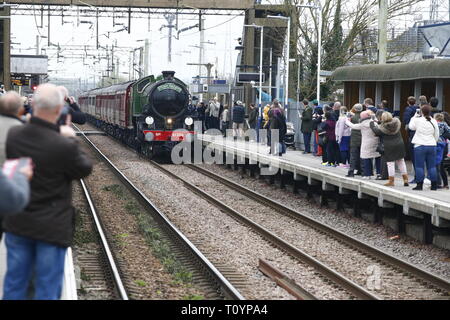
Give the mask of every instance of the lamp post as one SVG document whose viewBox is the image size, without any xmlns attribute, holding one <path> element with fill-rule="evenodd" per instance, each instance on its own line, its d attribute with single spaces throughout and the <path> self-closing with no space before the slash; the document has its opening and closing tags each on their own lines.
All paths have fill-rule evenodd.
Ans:
<svg viewBox="0 0 450 320">
<path fill-rule="evenodd" d="M 263 46 L 264 32 L 264 28 L 265 27 L 253 24 L 251 25 L 244 25 L 244 27 L 247 27 L 260 28 L 261 32 L 260 33 L 260 58 L 259 79 L 259 102 L 258 106 L 259 110 L 259 117 L 263 116 L 262 115 L 262 88 L 263 68 Z"/>
<path fill-rule="evenodd" d="M 285 93 L 285 103 L 286 117 L 288 114 L 288 104 L 289 84 L 289 63 L 291 62 L 290 55 L 290 30 L 291 18 L 289 17 L 268 15 L 267 18 L 280 19 L 287 20 L 287 58 L 286 69 L 285 82 L 286 86 Z"/>
</svg>

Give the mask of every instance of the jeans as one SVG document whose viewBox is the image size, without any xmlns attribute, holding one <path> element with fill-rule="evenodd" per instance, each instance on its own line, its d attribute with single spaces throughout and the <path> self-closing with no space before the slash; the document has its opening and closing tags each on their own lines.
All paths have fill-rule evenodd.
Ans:
<svg viewBox="0 0 450 320">
<path fill-rule="evenodd" d="M 437 174 L 435 162 L 436 162 L 436 146 L 420 146 L 415 148 L 414 152 L 415 160 L 416 182 L 423 183 L 425 176 L 425 164 L 427 169 L 431 182 L 437 182 Z"/>
<path fill-rule="evenodd" d="M 27 299 L 27 291 L 34 267 L 35 281 L 35 300 L 56 300 L 60 299 L 61 295 L 64 271 L 64 264 L 67 248 L 57 246 L 44 242 L 35 240 L 9 233 L 5 233 L 5 242 L 7 250 L 7 270 L 4 282 L 3 300 L 23 300 Z"/>
<path fill-rule="evenodd" d="M 441 162 L 440 167 L 440 173 L 442 180 L 443 185 L 444 187 L 448 186 L 448 181 L 447 172 L 444 166 L 444 164 L 445 163 Z M 0 238 L 1 240 L 1 235 Z"/>
<path fill-rule="evenodd" d="M 309 133 L 303 133 L 304 142 L 305 146 L 305 152 L 310 153 L 311 151 L 310 145 L 311 139 L 311 135 L 313 134 Z"/>
<path fill-rule="evenodd" d="M 222 120 L 222 130 L 223 136 L 226 136 L 226 130 L 227 130 L 229 126 L 229 122 L 223 122 Z"/>
<path fill-rule="evenodd" d="M 349 164 L 350 162 L 350 152 L 348 151 L 340 151 L 340 162 L 345 165 L 345 164 Z"/>
<path fill-rule="evenodd" d="M 408 147 L 412 163 L 414 169 L 414 173 L 415 179 L 417 182 L 416 175 L 416 166 L 415 161 L 416 163 L 415 154 L 415 150 L 414 145 L 412 142 L 413 136 L 414 138 L 415 131 L 412 131 L 408 130 Z"/>
<path fill-rule="evenodd" d="M 362 159 L 364 164 L 364 176 L 368 177 L 373 176 L 373 160 L 372 158 L 370 159 Z M 379 158 L 375 158 L 376 170 L 377 175 L 381 175 L 381 157 L 377 157 Z"/>
</svg>

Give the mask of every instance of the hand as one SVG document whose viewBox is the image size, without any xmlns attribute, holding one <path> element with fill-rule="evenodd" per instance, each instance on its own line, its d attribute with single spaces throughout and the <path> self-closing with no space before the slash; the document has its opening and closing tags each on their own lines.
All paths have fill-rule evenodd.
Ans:
<svg viewBox="0 0 450 320">
<path fill-rule="evenodd" d="M 19 172 L 25 175 L 26 178 L 30 181 L 32 179 L 33 175 L 33 169 L 31 164 L 28 164 L 20 169 Z"/>
<path fill-rule="evenodd" d="M 75 102 L 75 98 L 72 96 L 67 99 L 69 99 L 69 103 L 72 104 L 76 103 Z"/>
<path fill-rule="evenodd" d="M 60 134 L 65 137 L 76 137 L 75 131 L 69 126 L 67 125 L 62 125 L 64 126 L 60 126 Z"/>
<path fill-rule="evenodd" d="M 66 118 L 65 125 L 70 127 L 72 123 L 71 118 L 71 114 L 67 114 Z"/>
</svg>

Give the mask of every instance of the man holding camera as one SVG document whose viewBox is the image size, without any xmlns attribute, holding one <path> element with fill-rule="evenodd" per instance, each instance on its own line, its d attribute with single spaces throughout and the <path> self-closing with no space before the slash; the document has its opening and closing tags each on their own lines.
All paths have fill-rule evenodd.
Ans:
<svg viewBox="0 0 450 320">
<path fill-rule="evenodd" d="M 71 122 L 82 125 L 86 123 L 86 117 L 84 113 L 83 113 L 73 97 L 71 95 L 69 98 L 69 93 L 67 89 L 63 86 L 58 86 L 57 88 L 61 93 L 64 98 L 66 104 L 63 109 L 60 117 L 58 121 L 58 125 L 62 125 L 66 124 L 68 115 L 70 114 Z"/>
<path fill-rule="evenodd" d="M 12 128 L 9 133 L 6 145 L 7 157 L 13 159 L 26 157 L 31 158 L 34 164 L 34 175 L 31 181 L 31 201 L 22 212 L 6 217 L 3 222 L 7 252 L 7 272 L 5 278 L 3 299 L 12 300 L 27 299 L 27 290 L 33 271 L 35 275 L 35 299 L 55 300 L 60 298 L 64 271 L 64 260 L 67 248 L 72 244 L 74 230 L 75 212 L 71 202 L 72 181 L 86 177 L 91 173 L 93 164 L 89 157 L 82 151 L 75 137 L 75 131 L 70 127 L 69 116 L 65 125 L 57 125 L 64 105 L 63 96 L 58 88 L 51 84 L 45 84 L 38 87 L 35 93 L 33 104 L 33 116 L 28 124 Z"/>
</svg>

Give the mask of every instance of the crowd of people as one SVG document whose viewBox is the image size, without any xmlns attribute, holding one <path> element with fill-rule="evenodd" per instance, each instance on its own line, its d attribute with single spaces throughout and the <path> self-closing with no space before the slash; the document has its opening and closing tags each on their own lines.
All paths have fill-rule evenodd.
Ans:
<svg viewBox="0 0 450 320">
<path fill-rule="evenodd" d="M 332 106 L 326 104 L 320 107 L 315 100 L 312 107 L 307 100 L 303 101 L 305 107 L 300 117 L 302 122 L 301 126 L 305 147 L 304 154 L 312 153 L 316 156 L 322 156 L 322 165 L 332 167 L 340 166 L 349 170 L 346 177 L 354 177 L 359 174 L 364 179 L 388 180 L 385 186 L 395 186 L 396 166 L 402 176 L 404 186 L 415 183 L 413 190 L 423 190 L 424 180 L 428 177 L 433 191 L 440 188 L 449 189 L 447 173 L 444 165 L 444 161 L 448 152 L 448 144 L 450 137 L 450 115 L 446 112 L 439 112 L 437 108 L 439 103 L 438 98 L 432 97 L 429 102 L 425 96 L 421 96 L 418 104 L 414 97 L 408 97 L 408 106 L 402 115 L 395 114 L 389 108 L 386 100 L 375 107 L 371 98 L 365 99 L 363 104 L 356 104 L 349 110 L 338 101 Z M 411 158 L 414 172 L 414 179 L 409 182 L 405 158 L 408 152 Z M 405 144 L 402 133 L 402 123 L 406 131 L 407 140 Z M 311 139 L 315 149 L 311 152 Z"/>
<path fill-rule="evenodd" d="M 4 279 L 3 292 L 3 299 L 8 300 L 38 299 L 53 300 L 59 299 L 61 295 L 66 251 L 73 239 L 75 213 L 71 203 L 71 182 L 76 179 L 84 178 L 92 172 L 92 161 L 81 150 L 75 137 L 75 133 L 71 126 L 72 121 L 82 124 L 87 120 L 80 110 L 73 97 L 69 97 L 68 89 L 50 84 L 43 84 L 37 88 L 31 99 L 21 97 L 14 91 L 7 92 L 0 97 L 0 169 L 0 219 L 0 238 L 4 237 L 7 253 L 7 271 Z"/>
<path fill-rule="evenodd" d="M 269 145 L 271 154 L 277 154 L 281 156 L 286 153 L 286 145 L 284 141 L 287 130 L 285 111 L 277 99 L 274 100 L 272 104 L 268 104 L 263 108 L 261 116 L 259 116 L 259 110 L 253 103 L 249 104 L 247 111 L 243 102 L 239 100 L 235 101 L 231 109 L 227 104 L 223 105 L 219 103 L 217 98 L 210 100 L 207 107 L 204 102 L 200 102 L 195 106 L 191 105 L 189 108 L 191 115 L 196 119 L 202 122 L 203 132 L 210 129 L 216 129 L 221 131 L 225 137 L 228 129 L 232 130 L 232 134 L 235 139 L 243 139 L 246 129 L 255 129 L 257 137 L 253 140 L 259 140 L 259 134 L 258 129 L 267 129 L 267 136 L 260 140 Z M 271 130 L 276 130 L 279 136 L 278 139 L 279 143 L 271 144 Z"/>
</svg>

